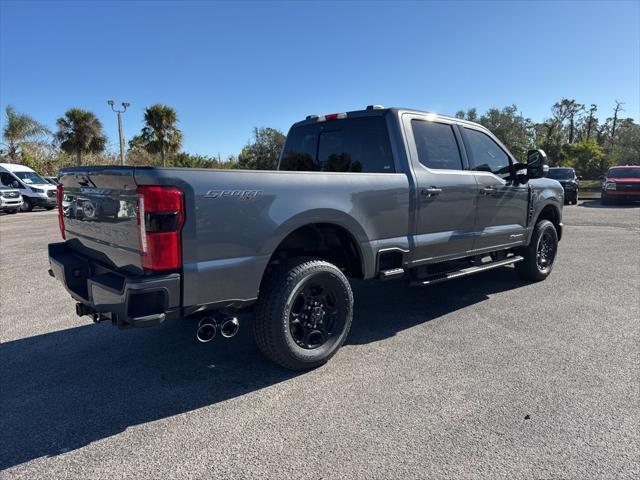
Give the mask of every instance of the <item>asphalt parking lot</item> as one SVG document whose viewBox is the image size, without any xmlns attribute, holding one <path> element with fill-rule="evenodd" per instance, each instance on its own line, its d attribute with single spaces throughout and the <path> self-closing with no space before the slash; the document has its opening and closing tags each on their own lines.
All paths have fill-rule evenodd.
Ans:
<svg viewBox="0 0 640 480">
<path fill-rule="evenodd" d="M 551 478 L 555 479 L 638 478 L 640 453 L 640 206 L 601 207 L 595 200 L 565 207 L 565 232 L 555 270 L 547 281 L 531 285 L 519 281 L 511 267 L 427 288 L 406 288 L 401 282 L 355 284 L 356 311 L 353 328 L 346 345 L 328 365 L 308 373 L 294 374 L 264 361 L 251 340 L 245 315 L 238 336 L 202 345 L 196 341 L 194 324 L 183 321 L 144 330 L 119 331 L 107 323 L 96 325 L 74 314 L 74 304 L 58 282 L 48 276 L 46 244 L 59 239 L 56 212 L 23 213 L 0 217 L 0 328 L 0 478 L 306 478 L 470 478 Z"/>
</svg>

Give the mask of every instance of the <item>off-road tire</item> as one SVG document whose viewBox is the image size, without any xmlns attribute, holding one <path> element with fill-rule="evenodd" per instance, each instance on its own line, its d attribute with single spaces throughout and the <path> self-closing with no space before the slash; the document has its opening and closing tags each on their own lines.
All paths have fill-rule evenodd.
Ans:
<svg viewBox="0 0 640 480">
<path fill-rule="evenodd" d="M 525 259 L 515 264 L 516 270 L 521 277 L 530 281 L 540 281 L 546 279 L 550 274 L 553 268 L 557 254 L 558 244 L 557 232 L 553 223 L 547 220 L 540 220 L 535 226 L 529 245 L 520 249 L 518 253 Z M 554 249 L 550 264 L 543 269 L 539 262 L 538 251 L 542 237 L 546 241 L 550 241 Z"/>
<path fill-rule="evenodd" d="M 305 370 L 317 367 L 327 362 L 343 344 L 350 330 L 353 314 L 353 294 L 347 278 L 336 266 L 323 260 L 311 258 L 295 258 L 284 262 L 273 269 L 262 282 L 259 298 L 256 306 L 253 327 L 254 338 L 259 349 L 266 357 L 283 367 L 292 370 Z M 340 297 L 340 303 L 345 306 L 341 311 L 342 325 L 338 324 L 338 331 L 319 347 L 312 349 L 305 349 L 297 344 L 291 331 L 290 320 L 290 313 L 299 292 L 319 274 L 330 279 L 333 288 Z"/>
</svg>

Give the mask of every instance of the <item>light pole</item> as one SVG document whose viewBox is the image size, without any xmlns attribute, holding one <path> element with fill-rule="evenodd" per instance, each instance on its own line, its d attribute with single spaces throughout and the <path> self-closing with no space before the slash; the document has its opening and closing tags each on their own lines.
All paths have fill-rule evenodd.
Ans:
<svg viewBox="0 0 640 480">
<path fill-rule="evenodd" d="M 114 100 L 108 100 L 108 104 L 113 111 L 117 113 L 120 150 L 120 155 L 121 165 L 125 165 L 125 152 L 124 154 L 125 146 L 122 123 L 122 115 L 130 105 L 130 104 L 126 102 L 122 102 L 123 109 L 119 110 L 114 107 L 115 103 Z"/>
</svg>

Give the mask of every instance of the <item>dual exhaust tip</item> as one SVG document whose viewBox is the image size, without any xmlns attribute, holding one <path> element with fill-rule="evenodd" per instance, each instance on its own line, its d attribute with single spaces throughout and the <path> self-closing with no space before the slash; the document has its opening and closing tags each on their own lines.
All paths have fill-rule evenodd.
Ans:
<svg viewBox="0 0 640 480">
<path fill-rule="evenodd" d="M 224 317 L 221 321 L 216 320 L 213 316 L 208 316 L 203 318 L 202 318 L 198 324 L 196 335 L 198 340 L 203 343 L 207 343 L 213 340 L 219 330 L 223 338 L 230 338 L 236 335 L 239 329 L 239 321 L 237 317 L 231 316 Z"/>
</svg>

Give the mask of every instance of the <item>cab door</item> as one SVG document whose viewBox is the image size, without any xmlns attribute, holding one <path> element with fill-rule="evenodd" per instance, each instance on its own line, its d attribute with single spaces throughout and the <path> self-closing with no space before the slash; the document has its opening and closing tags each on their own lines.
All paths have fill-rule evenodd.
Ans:
<svg viewBox="0 0 640 480">
<path fill-rule="evenodd" d="M 475 228 L 477 235 L 472 249 L 477 253 L 519 245 L 526 239 L 527 218 L 530 192 L 528 185 L 518 182 L 514 168 L 515 159 L 492 136 L 482 129 L 464 125 L 461 130 L 467 155 L 478 185 L 478 193 Z"/>
<path fill-rule="evenodd" d="M 461 144 L 461 139 L 455 123 L 438 117 L 415 114 L 404 114 L 403 119 L 403 126 L 408 143 L 415 184 L 415 225 L 412 237 L 414 243 L 411 262 L 413 266 L 438 262 L 452 258 L 465 256 L 473 247 L 476 205 L 478 193 L 476 178 L 468 168 Z"/>
</svg>

